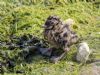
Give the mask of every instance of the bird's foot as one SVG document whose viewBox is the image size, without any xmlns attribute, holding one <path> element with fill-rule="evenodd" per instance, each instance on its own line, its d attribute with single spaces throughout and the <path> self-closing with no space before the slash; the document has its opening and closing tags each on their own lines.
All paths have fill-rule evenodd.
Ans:
<svg viewBox="0 0 100 75">
<path fill-rule="evenodd" d="M 58 63 L 60 59 L 59 58 L 59 57 L 54 56 L 50 58 L 50 61 L 53 63 Z"/>
</svg>

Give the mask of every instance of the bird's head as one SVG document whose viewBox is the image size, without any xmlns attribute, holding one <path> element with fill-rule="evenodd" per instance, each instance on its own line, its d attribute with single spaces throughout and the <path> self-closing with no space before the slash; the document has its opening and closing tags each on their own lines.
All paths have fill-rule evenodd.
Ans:
<svg viewBox="0 0 100 75">
<path fill-rule="evenodd" d="M 61 21 L 59 17 L 54 15 L 53 16 L 49 16 L 46 21 L 44 27 L 46 29 L 52 29 L 60 23 L 61 23 Z"/>
</svg>

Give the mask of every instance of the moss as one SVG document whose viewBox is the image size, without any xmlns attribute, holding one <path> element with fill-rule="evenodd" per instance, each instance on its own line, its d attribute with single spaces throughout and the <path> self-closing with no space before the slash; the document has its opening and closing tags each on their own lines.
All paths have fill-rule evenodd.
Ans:
<svg viewBox="0 0 100 75">
<path fill-rule="evenodd" d="M 46 4 L 43 4 L 46 2 L 35 2 L 32 4 L 31 2 L 31 4 L 25 0 L 22 0 L 22 4 L 20 1 L 16 0 L 0 0 L 0 39 L 2 41 L 9 41 L 10 39 L 10 35 L 13 34 L 19 36 L 23 35 L 24 34 L 33 34 L 39 37 L 39 38 L 43 38 L 43 30 L 42 26 L 49 15 L 55 15 L 53 14 L 60 16 L 62 20 L 65 20 L 69 18 L 73 18 L 75 20 L 75 24 L 72 27 L 72 29 L 76 31 L 79 37 L 83 39 L 83 41 L 85 41 L 89 43 L 90 49 L 94 50 L 95 51 L 94 55 L 96 59 L 100 59 L 100 54 L 99 56 L 100 50 L 99 52 L 100 47 L 99 44 L 100 44 L 99 40 L 100 34 L 99 27 L 100 21 L 99 23 L 100 17 L 100 9 L 94 7 L 92 3 L 88 2 L 89 3 L 84 2 L 68 3 L 67 4 L 62 1 L 64 0 L 59 0 L 61 1 L 56 3 L 52 1 Z M 30 64 L 20 59 L 21 58 L 15 59 L 17 64 L 14 68 L 14 72 L 16 72 L 18 70 L 24 70 L 26 75 L 50 75 L 48 74 L 56 75 L 60 74 L 61 75 L 78 75 L 80 66 L 80 64 L 76 63 L 73 59 L 77 49 L 75 44 L 71 48 L 71 50 L 62 61 L 56 64 L 54 64 L 50 63 L 48 59 L 44 59 L 44 57 L 40 56 L 34 56 L 32 57 L 32 61 Z M 16 49 L 13 51 L 9 51 L 5 46 L 4 48 L 0 46 L 1 51 L 5 52 L 11 58 L 12 58 L 18 55 L 18 54 L 21 50 L 20 49 Z M 0 60 L 3 60 L 2 56 L 0 56 Z M 69 61 L 74 64 L 73 65 L 69 63 L 68 63 Z M 12 75 L 7 73 L 6 73 L 8 75 Z M 14 75 L 14 74 L 15 73 L 11 74 Z M 34 1 L 36 0 L 32 0 Z"/>
</svg>

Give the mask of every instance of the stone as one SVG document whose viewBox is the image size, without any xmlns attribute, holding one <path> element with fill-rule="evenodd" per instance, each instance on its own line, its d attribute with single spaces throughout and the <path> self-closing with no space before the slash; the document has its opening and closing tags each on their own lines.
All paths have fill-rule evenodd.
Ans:
<svg viewBox="0 0 100 75">
<path fill-rule="evenodd" d="M 52 49 L 50 48 L 40 48 L 39 50 L 41 54 L 45 56 L 49 56 L 50 58 L 52 51 Z"/>
<path fill-rule="evenodd" d="M 79 44 L 77 53 L 76 58 L 77 61 L 82 63 L 86 63 L 86 62 L 89 58 L 89 56 L 91 52 L 87 43 L 85 42 L 83 42 Z"/>
</svg>

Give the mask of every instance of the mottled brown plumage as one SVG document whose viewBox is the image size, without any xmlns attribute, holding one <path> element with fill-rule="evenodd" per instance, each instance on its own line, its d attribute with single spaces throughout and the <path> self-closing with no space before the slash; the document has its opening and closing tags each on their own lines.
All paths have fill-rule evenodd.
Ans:
<svg viewBox="0 0 100 75">
<path fill-rule="evenodd" d="M 56 58 L 50 59 L 54 62 L 55 62 L 61 59 L 66 53 L 67 52 L 69 51 L 70 46 L 78 41 L 78 37 L 76 33 L 70 29 L 70 25 L 74 22 L 72 21 L 74 20 L 70 19 L 65 22 L 62 22 L 60 18 L 57 16 L 49 16 L 46 21 L 44 25 L 44 36 L 51 45 L 52 46 L 56 48 L 58 48 L 64 50 L 64 52 L 65 53 L 61 54 L 62 55 Z"/>
</svg>

